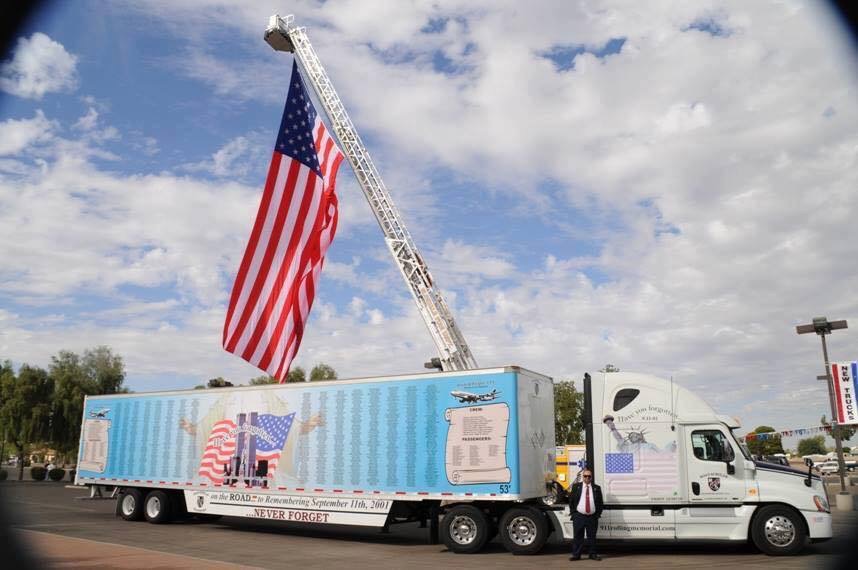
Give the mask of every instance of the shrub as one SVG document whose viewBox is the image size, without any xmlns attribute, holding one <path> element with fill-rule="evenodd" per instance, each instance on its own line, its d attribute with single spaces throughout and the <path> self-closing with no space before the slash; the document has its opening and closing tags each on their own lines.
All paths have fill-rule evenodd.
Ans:
<svg viewBox="0 0 858 570">
<path fill-rule="evenodd" d="M 47 472 L 46 468 L 41 466 L 35 466 L 31 468 L 30 473 L 31 479 L 37 481 L 41 481 L 45 480 Z"/>
<path fill-rule="evenodd" d="M 6 480 L 8 476 L 7 472 L 4 469 L 0 469 L 0 481 Z"/>
<path fill-rule="evenodd" d="M 54 468 L 48 472 L 48 476 L 51 481 L 59 481 L 63 479 L 66 473 L 65 469 L 61 468 Z"/>
</svg>

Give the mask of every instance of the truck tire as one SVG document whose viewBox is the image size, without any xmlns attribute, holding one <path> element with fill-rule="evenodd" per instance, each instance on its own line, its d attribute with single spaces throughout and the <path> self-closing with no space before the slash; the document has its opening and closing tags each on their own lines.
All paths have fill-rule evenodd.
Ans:
<svg viewBox="0 0 858 570">
<path fill-rule="evenodd" d="M 133 488 L 128 488 L 123 490 L 120 495 L 118 507 L 119 513 L 122 518 L 127 521 L 139 521 L 143 519 L 144 497 L 143 493 L 139 489 Z"/>
<path fill-rule="evenodd" d="M 805 523 L 799 513 L 788 507 L 777 505 L 767 505 L 758 510 L 752 522 L 751 535 L 752 541 L 759 550 L 770 556 L 793 555 L 802 550 L 808 542 L 808 538 Z"/>
<path fill-rule="evenodd" d="M 442 539 L 444 543 L 451 552 L 465 554 L 475 553 L 481 550 L 488 541 L 490 530 L 490 522 L 485 514 L 479 508 L 469 505 L 459 505 L 450 509 L 442 519 L 441 528 Z"/>
<path fill-rule="evenodd" d="M 540 551 L 544 545 L 549 535 L 549 524 L 544 513 L 537 509 L 528 507 L 517 507 L 509 510 L 501 517 L 499 533 L 506 549 L 516 555 L 525 555 L 534 554 Z"/>
<path fill-rule="evenodd" d="M 154 490 L 147 495 L 144 502 L 144 516 L 147 521 L 154 524 L 160 524 L 168 522 L 172 517 L 172 510 L 170 497 L 168 493 L 160 490 Z"/>
</svg>

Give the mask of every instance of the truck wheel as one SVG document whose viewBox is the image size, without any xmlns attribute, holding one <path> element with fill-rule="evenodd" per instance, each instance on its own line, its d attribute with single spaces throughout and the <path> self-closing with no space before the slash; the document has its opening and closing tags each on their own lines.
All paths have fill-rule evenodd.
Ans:
<svg viewBox="0 0 858 570">
<path fill-rule="evenodd" d="M 787 507 L 776 505 L 767 505 L 758 511 L 752 522 L 751 537 L 756 547 L 765 554 L 774 556 L 795 554 L 804 548 L 808 539 L 804 523 L 799 513 Z"/>
<path fill-rule="evenodd" d="M 149 523 L 160 524 L 168 522 L 171 518 L 171 503 L 169 495 L 165 492 L 160 490 L 154 490 L 147 495 L 144 502 L 144 516 Z"/>
<path fill-rule="evenodd" d="M 143 493 L 139 490 L 135 488 L 129 488 L 124 490 L 120 496 L 119 503 L 119 512 L 122 518 L 127 521 L 139 521 L 143 519 Z"/>
<path fill-rule="evenodd" d="M 501 539 L 506 549 L 513 554 L 533 554 L 541 550 L 547 540 L 549 532 L 549 526 L 545 516 L 540 510 L 532 508 L 511 508 L 501 517 L 500 528 Z"/>
<path fill-rule="evenodd" d="M 479 509 L 470 505 L 459 505 L 450 509 L 443 518 L 441 524 L 442 540 L 449 550 L 455 553 L 475 553 L 481 550 L 489 539 L 490 523 L 485 514 Z"/>
</svg>

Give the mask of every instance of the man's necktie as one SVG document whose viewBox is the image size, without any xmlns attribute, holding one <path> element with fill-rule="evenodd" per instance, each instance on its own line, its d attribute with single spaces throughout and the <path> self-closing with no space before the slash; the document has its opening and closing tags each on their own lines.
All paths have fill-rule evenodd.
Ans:
<svg viewBox="0 0 858 570">
<path fill-rule="evenodd" d="M 589 515 L 590 513 L 590 487 L 589 485 L 585 485 L 586 492 L 585 495 L 585 513 Z"/>
</svg>

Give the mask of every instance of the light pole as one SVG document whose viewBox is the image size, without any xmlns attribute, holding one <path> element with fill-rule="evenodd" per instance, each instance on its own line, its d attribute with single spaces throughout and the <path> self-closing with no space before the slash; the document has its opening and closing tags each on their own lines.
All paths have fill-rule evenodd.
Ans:
<svg viewBox="0 0 858 570">
<path fill-rule="evenodd" d="M 827 382 L 831 412 L 832 436 L 834 440 L 838 461 L 838 468 L 840 480 L 840 491 L 837 503 L 839 509 L 852 510 L 851 496 L 846 489 L 845 476 L 845 464 L 840 433 L 837 422 L 837 415 L 833 384 L 833 379 L 830 372 L 830 366 L 825 336 L 831 334 L 833 330 L 847 329 L 847 320 L 830 321 L 825 317 L 817 317 L 809 324 L 796 326 L 796 333 L 801 334 L 815 333 L 821 338 L 825 370 L 825 378 Z M 848 509 L 845 508 L 848 500 Z"/>
</svg>

